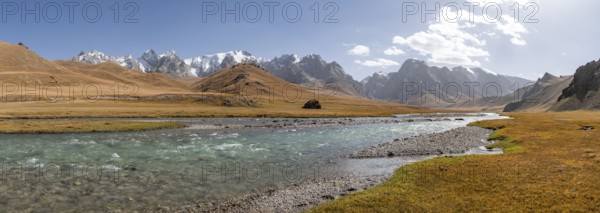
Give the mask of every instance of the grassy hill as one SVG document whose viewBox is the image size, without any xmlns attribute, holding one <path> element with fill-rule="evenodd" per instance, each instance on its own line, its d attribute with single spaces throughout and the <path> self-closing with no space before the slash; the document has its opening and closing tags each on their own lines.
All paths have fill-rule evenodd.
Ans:
<svg viewBox="0 0 600 213">
<path fill-rule="evenodd" d="M 116 64 L 108 62 L 95 65 L 64 61 L 49 61 L 23 46 L 0 42 L 0 78 L 3 85 L 0 106 L 0 118 L 111 117 L 251 117 L 261 116 L 282 117 L 332 117 L 355 116 L 385 116 L 404 113 L 433 112 L 432 110 L 399 104 L 375 101 L 316 86 L 291 84 L 252 64 L 240 64 L 224 69 L 202 79 L 173 79 L 161 74 L 149 74 L 124 68 Z M 302 109 L 303 104 L 310 99 L 318 99 L 323 105 L 323 110 L 310 110 Z"/>
</svg>

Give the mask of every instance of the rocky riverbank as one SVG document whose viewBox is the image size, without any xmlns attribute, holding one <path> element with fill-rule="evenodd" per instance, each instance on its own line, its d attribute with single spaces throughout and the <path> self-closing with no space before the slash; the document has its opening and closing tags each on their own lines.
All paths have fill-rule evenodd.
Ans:
<svg viewBox="0 0 600 213">
<path fill-rule="evenodd" d="M 390 175 L 376 175 L 378 176 L 358 177 L 349 177 L 327 178 L 305 181 L 283 186 L 279 186 L 271 187 L 260 192 L 230 199 L 213 201 L 200 201 L 187 204 L 177 209 L 162 207 L 154 211 L 157 212 L 258 212 L 299 212 L 310 208 L 324 202 L 336 199 L 357 191 L 363 190 L 376 185 L 388 179 Z"/>
<path fill-rule="evenodd" d="M 392 172 L 385 174 L 361 176 L 350 176 L 314 179 L 286 185 L 272 187 L 256 193 L 224 200 L 192 202 L 177 208 L 162 207 L 152 210 L 156 212 L 274 212 L 299 212 L 310 208 L 322 203 L 345 196 L 352 193 L 372 187 L 385 181 L 389 178 Z M 493 131 L 475 127 L 463 127 L 440 133 L 426 134 L 385 143 L 351 154 L 348 158 L 373 158 L 424 155 L 457 154 L 465 152 L 472 148 L 490 144 L 486 139 Z"/>
<path fill-rule="evenodd" d="M 494 131 L 476 127 L 463 127 L 440 133 L 427 134 L 401 139 L 397 139 L 387 143 L 380 144 L 352 154 L 348 157 L 353 158 L 372 158 L 387 157 L 404 156 L 427 155 L 432 155 L 451 154 L 462 153 L 474 147 L 483 146 L 490 144 L 487 138 Z"/>
</svg>

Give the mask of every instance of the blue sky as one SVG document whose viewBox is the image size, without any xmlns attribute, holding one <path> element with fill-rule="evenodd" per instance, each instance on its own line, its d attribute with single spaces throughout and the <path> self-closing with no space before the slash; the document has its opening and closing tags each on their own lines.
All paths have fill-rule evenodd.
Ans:
<svg viewBox="0 0 600 213">
<path fill-rule="evenodd" d="M 532 0 L 533 5 L 525 9 L 526 0 L 517 0 L 520 6 L 519 21 L 514 23 L 515 14 L 511 7 L 516 0 L 476 0 L 479 5 L 471 13 L 463 1 L 400 1 L 396 0 L 364 1 L 355 0 L 269 1 L 128 1 L 107 0 L 97 1 L 79 1 L 79 5 L 73 7 L 72 23 L 69 19 L 69 8 L 62 0 L 52 4 L 45 1 L 1 1 L 0 8 L 0 40 L 14 43 L 23 42 L 39 54 L 50 59 L 67 59 L 77 55 L 80 51 L 96 49 L 111 55 L 124 55 L 131 54 L 138 57 L 147 49 L 152 48 L 160 52 L 175 50 L 183 58 L 234 50 L 246 50 L 259 57 L 270 58 L 287 53 L 303 55 L 315 53 L 322 55 L 327 61 L 338 61 L 357 81 L 377 71 L 396 72 L 404 60 L 414 58 L 427 61 L 431 65 L 450 66 L 462 65 L 482 67 L 498 73 L 534 79 L 547 72 L 559 75 L 573 74 L 577 67 L 600 57 L 600 45 L 597 10 L 600 6 L 600 1 L 588 0 L 571 1 L 549 0 L 540 1 Z M 425 22 L 421 21 L 422 2 L 430 9 L 435 9 L 435 2 L 440 3 L 440 21 L 436 22 L 433 15 L 427 15 Z M 240 4 L 240 22 L 236 23 L 234 15 L 226 15 L 225 23 L 221 19 L 223 4 L 230 9 L 234 8 L 236 2 Z M 21 19 L 23 9 L 34 10 L 36 2 L 40 4 L 38 24 L 33 14 L 25 14 L 26 21 Z M 482 8 L 491 2 L 497 3 L 502 11 L 501 16 L 495 16 L 494 7 L 488 7 L 487 14 Z M 403 11 L 403 5 L 418 5 L 419 10 L 415 16 Z M 533 17 L 538 23 L 525 23 L 524 19 L 535 9 L 539 10 Z M 122 22 L 135 8 L 137 12 L 130 20 L 138 23 Z M 119 4 L 118 23 L 114 23 L 115 3 Z M 280 2 L 269 15 L 268 2 Z M 316 3 L 319 7 L 318 23 L 314 22 Z M 302 9 L 302 15 L 295 20 L 297 6 Z M 257 4 L 263 15 L 255 19 Z M 61 7 L 62 16 L 56 16 L 56 5 Z M 96 5 L 102 9 L 102 16 L 96 16 Z M 213 16 L 210 10 L 213 5 L 218 9 Z M 458 13 L 456 9 L 461 10 L 461 19 L 454 19 Z M 326 16 L 332 14 L 327 21 L 334 23 L 324 23 Z M 461 6 L 443 9 L 445 5 Z M 403 21 L 404 14 L 408 20 Z"/>
</svg>

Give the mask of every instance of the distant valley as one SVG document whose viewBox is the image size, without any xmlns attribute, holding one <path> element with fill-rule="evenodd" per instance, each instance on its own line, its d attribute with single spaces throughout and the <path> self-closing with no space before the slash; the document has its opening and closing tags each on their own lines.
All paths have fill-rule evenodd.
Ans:
<svg viewBox="0 0 600 213">
<path fill-rule="evenodd" d="M 342 94 L 379 100 L 432 108 L 447 108 L 488 110 L 509 112 L 526 111 L 555 111 L 600 108 L 600 101 L 597 97 L 598 84 L 598 62 L 594 61 L 578 69 L 575 76 L 555 76 L 547 73 L 535 82 L 517 77 L 502 75 L 483 68 L 454 67 L 454 68 L 431 66 L 425 62 L 413 59 L 406 60 L 397 72 L 387 73 L 377 72 L 359 82 L 345 72 L 342 66 L 335 62 L 328 62 L 319 55 L 314 54 L 301 57 L 294 54 L 286 54 L 269 60 L 254 56 L 246 51 L 233 51 L 184 59 L 180 58 L 175 51 L 169 51 L 163 54 L 158 54 L 150 48 L 139 57 L 127 56 L 109 56 L 99 51 L 82 52 L 70 60 L 91 64 L 99 64 L 105 62 L 112 62 L 126 68 L 148 73 L 161 73 L 175 79 L 200 78 L 241 63 L 254 64 L 286 82 L 303 85 L 318 85 Z"/>
</svg>

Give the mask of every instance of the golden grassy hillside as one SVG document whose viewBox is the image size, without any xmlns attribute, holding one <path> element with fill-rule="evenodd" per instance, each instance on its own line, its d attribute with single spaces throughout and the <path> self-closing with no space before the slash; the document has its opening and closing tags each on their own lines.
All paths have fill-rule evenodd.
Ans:
<svg viewBox="0 0 600 213">
<path fill-rule="evenodd" d="M 114 85 L 114 83 L 119 83 L 123 84 L 134 83 L 139 87 L 139 92 L 136 94 L 141 96 L 154 95 L 166 93 L 192 93 L 183 82 L 171 78 L 162 74 L 156 73 L 143 73 L 139 71 L 127 69 L 116 64 L 109 62 L 93 65 L 78 62 L 62 61 L 53 61 L 57 64 L 72 71 L 80 76 L 92 77 L 106 85 Z"/>
<path fill-rule="evenodd" d="M 63 69 L 59 66 L 45 59 L 23 46 L 10 44 L 5 42 L 0 42 L 0 70 L 4 72 L 9 71 L 19 72 L 23 72 L 22 74 L 32 73 L 39 72 L 43 72 L 51 74 L 61 74 L 68 73 L 68 70 Z"/>
<path fill-rule="evenodd" d="M 0 42 L 0 80 L 3 86 L 4 101 L 23 101 L 31 100 L 37 92 L 37 98 L 44 100 L 53 99 L 65 99 L 69 97 L 78 98 L 96 96 L 140 96 L 155 95 L 165 93 L 192 93 L 183 83 L 160 74 L 147 74 L 127 69 L 112 63 L 104 63 L 96 65 L 90 65 L 76 62 L 58 61 L 49 61 L 22 46 Z M 22 94 L 27 94 L 24 99 Z"/>
<path fill-rule="evenodd" d="M 110 62 L 93 65 L 83 63 L 66 61 L 49 61 L 22 46 L 0 42 L 0 81 L 4 84 L 0 105 L 0 118 L 24 118 L 119 117 L 252 117 L 260 116 L 281 117 L 332 117 L 355 116 L 384 116 L 405 113 L 434 112 L 424 108 L 370 100 L 316 87 L 292 84 L 276 77 L 262 69 L 250 64 L 241 64 L 217 72 L 203 79 L 173 79 L 161 74 L 149 74 L 127 69 Z M 323 110 L 306 110 L 301 108 L 305 102 L 311 99 L 318 99 L 323 105 Z"/>
<path fill-rule="evenodd" d="M 293 84 L 278 78 L 265 70 L 252 64 L 242 63 L 225 69 L 212 74 L 191 85 L 192 91 L 202 92 L 221 93 L 232 94 L 245 99 L 256 100 L 265 104 L 269 103 L 273 103 L 306 101 L 312 99 L 317 99 L 321 101 L 331 101 L 344 99 L 353 100 L 357 102 L 364 101 L 371 102 L 371 100 L 365 99 L 361 99 L 355 96 L 348 95 L 340 91 L 330 90 L 319 85 L 310 86 Z"/>
<path fill-rule="evenodd" d="M 285 116 L 294 116 L 302 114 L 309 116 L 317 116 L 321 114 L 324 116 L 342 116 L 346 115 L 363 116 L 380 116 L 401 113 L 434 112 L 424 108 L 386 102 L 375 101 L 360 97 L 349 95 L 340 91 L 331 90 L 315 85 L 313 86 L 293 84 L 278 78 L 265 70 L 252 64 L 247 64 L 243 63 L 214 73 L 199 81 L 191 85 L 191 89 L 194 91 L 213 94 L 228 94 L 227 98 L 232 98 L 240 102 L 245 103 L 250 106 L 254 106 L 256 111 L 262 111 L 259 109 L 265 109 L 266 113 L 259 113 L 261 114 Z M 323 110 L 311 110 L 301 109 L 304 103 L 311 99 L 318 99 L 323 105 Z"/>
</svg>

